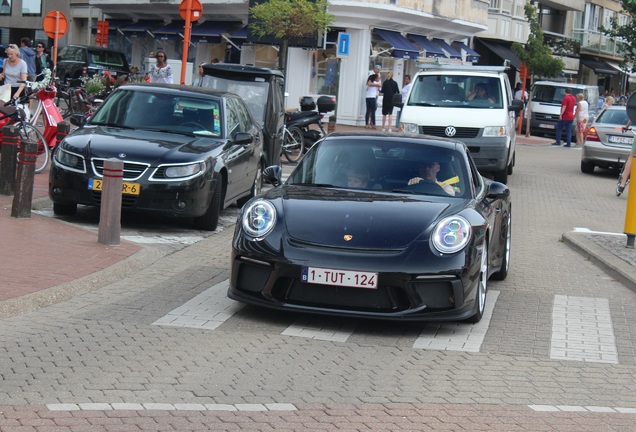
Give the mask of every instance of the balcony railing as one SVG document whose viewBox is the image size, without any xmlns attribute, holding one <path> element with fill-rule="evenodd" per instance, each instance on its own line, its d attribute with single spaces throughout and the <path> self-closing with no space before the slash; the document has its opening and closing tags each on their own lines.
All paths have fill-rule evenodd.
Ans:
<svg viewBox="0 0 636 432">
<path fill-rule="evenodd" d="M 573 38 L 580 42 L 582 50 L 591 51 L 620 57 L 622 55 L 619 50 L 618 44 L 612 39 L 598 31 L 594 31 L 586 29 L 573 29 Z"/>
</svg>

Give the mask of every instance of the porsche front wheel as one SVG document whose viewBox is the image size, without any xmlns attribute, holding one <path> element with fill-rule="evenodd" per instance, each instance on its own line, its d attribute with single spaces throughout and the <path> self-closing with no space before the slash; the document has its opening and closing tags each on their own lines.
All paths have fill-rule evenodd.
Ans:
<svg viewBox="0 0 636 432">
<path fill-rule="evenodd" d="M 483 317 L 486 302 L 488 274 L 488 246 L 485 240 L 482 249 L 480 264 L 480 271 L 475 299 L 476 307 L 476 313 L 465 321 L 470 323 L 478 323 Z"/>
</svg>

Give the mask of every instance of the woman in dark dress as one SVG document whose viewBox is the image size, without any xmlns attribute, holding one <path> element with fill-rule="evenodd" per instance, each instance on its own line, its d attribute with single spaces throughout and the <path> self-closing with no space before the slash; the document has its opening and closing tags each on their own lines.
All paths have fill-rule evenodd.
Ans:
<svg viewBox="0 0 636 432">
<path fill-rule="evenodd" d="M 394 106 L 393 101 L 393 96 L 400 93 L 400 91 L 397 82 L 393 78 L 393 73 L 392 71 L 388 73 L 387 77 L 382 85 L 381 90 L 382 95 L 383 93 L 382 110 L 382 131 L 391 131 L 392 119 L 392 114 Z M 387 116 L 388 118 L 388 125 L 387 122 Z"/>
</svg>

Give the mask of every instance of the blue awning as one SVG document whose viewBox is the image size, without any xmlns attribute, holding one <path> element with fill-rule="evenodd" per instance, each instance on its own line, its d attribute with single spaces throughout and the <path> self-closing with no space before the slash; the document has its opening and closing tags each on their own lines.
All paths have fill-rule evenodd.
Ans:
<svg viewBox="0 0 636 432">
<path fill-rule="evenodd" d="M 231 34 L 231 39 L 239 38 L 240 39 L 246 39 L 247 37 L 247 26 L 244 27 L 232 33 Z"/>
<path fill-rule="evenodd" d="M 442 49 L 436 44 L 430 40 L 425 36 L 413 34 L 406 35 L 413 40 L 425 53 L 425 57 L 432 58 L 438 58 L 436 57 L 446 58 L 446 56 Z"/>
<path fill-rule="evenodd" d="M 221 43 L 223 40 L 221 35 L 229 32 L 229 29 L 238 27 L 241 23 L 239 22 L 229 22 L 207 21 L 195 26 L 193 26 L 191 32 L 191 42 L 196 43 Z"/>
<path fill-rule="evenodd" d="M 461 55 L 458 51 L 453 48 L 443 40 L 441 39 L 436 38 L 435 37 L 434 42 L 438 45 L 445 51 L 449 58 L 453 59 L 457 59 L 461 60 Z"/>
<path fill-rule="evenodd" d="M 174 21 L 169 24 L 154 30 L 153 33 L 158 40 L 176 40 L 184 36 L 185 26 L 185 21 Z"/>
<path fill-rule="evenodd" d="M 391 56 L 398 58 L 415 59 L 419 56 L 419 49 L 416 47 L 403 36 L 397 32 L 379 29 L 375 29 L 375 32 L 383 39 L 391 45 L 392 49 Z"/>
<path fill-rule="evenodd" d="M 462 51 L 466 52 L 466 61 L 471 62 L 478 62 L 480 57 L 480 54 L 475 51 L 462 42 L 458 41 L 452 42 L 452 46 L 458 50 L 458 51 Z"/>
<path fill-rule="evenodd" d="M 129 37 L 141 37 L 145 36 L 147 32 L 151 33 L 151 29 L 157 28 L 163 25 L 163 21 L 153 20 L 140 20 L 140 21 L 132 23 L 120 29 L 124 33 Z"/>
</svg>

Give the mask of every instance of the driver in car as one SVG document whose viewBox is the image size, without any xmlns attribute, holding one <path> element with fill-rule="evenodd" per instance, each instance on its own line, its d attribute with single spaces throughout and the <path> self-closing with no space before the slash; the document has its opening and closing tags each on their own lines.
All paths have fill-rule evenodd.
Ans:
<svg viewBox="0 0 636 432">
<path fill-rule="evenodd" d="M 430 162 L 423 161 L 418 164 L 418 168 L 420 176 L 412 178 L 408 181 L 408 185 L 414 185 L 424 181 L 432 182 L 440 186 L 444 191 L 450 195 L 454 196 L 455 192 L 454 188 L 449 184 L 445 182 L 440 182 L 437 178 L 437 174 L 440 170 L 440 163 L 436 161 Z"/>
</svg>

